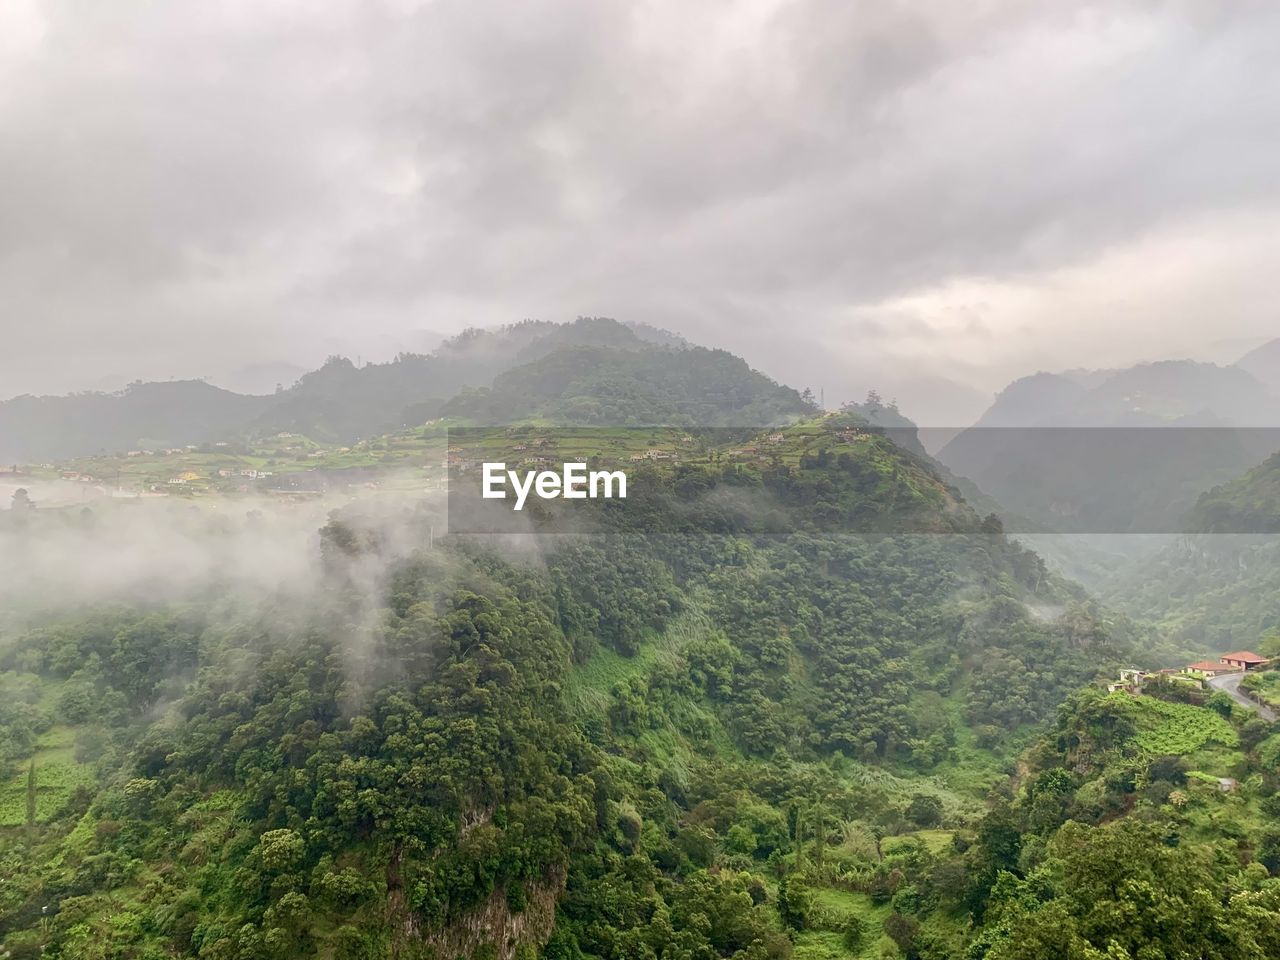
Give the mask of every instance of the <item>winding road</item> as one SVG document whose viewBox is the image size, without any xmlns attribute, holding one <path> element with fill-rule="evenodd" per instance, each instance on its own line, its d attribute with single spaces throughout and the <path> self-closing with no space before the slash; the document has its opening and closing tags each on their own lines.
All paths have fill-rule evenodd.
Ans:
<svg viewBox="0 0 1280 960">
<path fill-rule="evenodd" d="M 1244 674 L 1239 673 L 1217 675 L 1207 680 L 1208 685 L 1214 689 L 1223 691 L 1239 704 L 1251 710 L 1258 712 L 1261 717 L 1270 722 L 1276 721 L 1277 715 L 1275 711 L 1254 701 L 1239 691 L 1239 686 Z"/>
</svg>

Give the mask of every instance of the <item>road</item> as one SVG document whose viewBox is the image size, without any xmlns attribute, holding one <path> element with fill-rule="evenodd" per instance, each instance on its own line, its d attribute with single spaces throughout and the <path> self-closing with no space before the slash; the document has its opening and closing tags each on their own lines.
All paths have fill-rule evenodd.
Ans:
<svg viewBox="0 0 1280 960">
<path fill-rule="evenodd" d="M 1239 691 L 1239 685 L 1243 677 L 1243 673 L 1219 674 L 1206 681 L 1214 689 L 1223 691 L 1239 704 L 1258 713 L 1264 719 L 1273 723 L 1277 718 L 1275 711 L 1254 701 Z"/>
</svg>

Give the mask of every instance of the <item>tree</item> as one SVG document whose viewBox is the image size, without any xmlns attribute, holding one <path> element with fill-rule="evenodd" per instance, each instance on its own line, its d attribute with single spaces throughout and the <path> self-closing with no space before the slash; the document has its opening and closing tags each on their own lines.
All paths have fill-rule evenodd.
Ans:
<svg viewBox="0 0 1280 960">
<path fill-rule="evenodd" d="M 780 917 L 785 926 L 798 931 L 805 929 L 812 904 L 812 896 L 807 887 L 800 878 L 794 876 L 781 878 L 777 899 L 777 906 Z"/>
<path fill-rule="evenodd" d="M 1280 656 L 1280 629 L 1273 628 L 1264 634 L 1258 642 L 1257 649 L 1260 654 L 1267 657 L 1273 657 Z"/>
<path fill-rule="evenodd" d="M 894 912 L 885 917 L 883 927 L 885 932 L 898 946 L 904 955 L 911 957 L 915 955 L 916 941 L 920 928 L 920 922 L 902 913 Z"/>
<path fill-rule="evenodd" d="M 866 920 L 857 915 L 851 915 L 846 922 L 842 937 L 845 948 L 851 953 L 859 953 L 865 941 L 868 931 Z"/>
<path fill-rule="evenodd" d="M 920 827 L 932 827 L 938 825 L 943 819 L 943 808 L 941 800 L 937 797 L 929 794 L 917 793 L 912 798 L 905 812 L 906 818 Z"/>
<path fill-rule="evenodd" d="M 33 757 L 29 764 L 26 789 L 26 825 L 29 839 L 34 839 L 36 823 L 37 805 L 37 783 L 35 759 Z"/>
<path fill-rule="evenodd" d="M 288 829 L 276 829 L 264 833 L 260 838 L 257 850 L 261 864 L 267 870 L 273 872 L 282 872 L 295 866 L 303 857 L 305 850 L 305 843 L 297 833 Z"/>
<path fill-rule="evenodd" d="M 1250 943 L 1261 931 L 1257 919 L 1233 910 L 1214 875 L 1211 857 L 1190 845 L 1171 846 L 1164 842 L 1159 825 L 1124 822 L 1100 828 L 1069 821 L 1049 844 L 1049 866 L 1055 880 L 1052 899 L 1042 905 L 1031 900 L 1007 917 L 1006 933 L 986 956 L 991 960 L 1034 960 L 1045 956 L 1118 957 L 1215 957 L 1223 960 L 1270 955 Z"/>
<path fill-rule="evenodd" d="M 1234 708 L 1234 703 L 1231 697 L 1223 691 L 1217 691 L 1205 701 L 1205 706 L 1224 717 L 1230 719 Z"/>
<path fill-rule="evenodd" d="M 1148 778 L 1153 781 L 1166 781 L 1176 786 L 1181 786 L 1186 783 L 1189 766 L 1183 757 L 1175 755 L 1163 755 L 1154 759 L 1148 767 Z"/>
<path fill-rule="evenodd" d="M 31 511 L 35 509 L 35 504 L 31 499 L 27 488 L 19 488 L 12 494 L 11 505 L 11 509 L 16 513 L 22 513 Z"/>
</svg>

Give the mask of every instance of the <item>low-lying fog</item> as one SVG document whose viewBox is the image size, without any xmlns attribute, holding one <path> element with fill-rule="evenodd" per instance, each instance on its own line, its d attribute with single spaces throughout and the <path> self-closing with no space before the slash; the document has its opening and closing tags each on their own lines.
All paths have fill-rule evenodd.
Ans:
<svg viewBox="0 0 1280 960">
<path fill-rule="evenodd" d="M 299 501 L 257 498 L 109 498 L 100 494 L 77 501 L 74 483 L 22 484 L 37 509 L 9 509 L 18 485 L 6 484 L 0 487 L 0 626 L 39 613 L 111 601 L 163 602 L 207 593 L 257 595 L 306 592 L 321 582 L 320 530 L 335 510 L 357 510 L 379 528 L 386 555 L 401 555 L 415 548 L 420 528 L 403 521 L 406 513 L 424 509 L 428 495 L 372 492 Z"/>
</svg>

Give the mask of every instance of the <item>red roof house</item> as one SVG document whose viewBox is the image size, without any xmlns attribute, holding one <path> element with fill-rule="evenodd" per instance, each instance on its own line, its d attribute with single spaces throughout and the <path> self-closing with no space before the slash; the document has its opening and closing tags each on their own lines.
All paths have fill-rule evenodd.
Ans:
<svg viewBox="0 0 1280 960">
<path fill-rule="evenodd" d="M 1191 664 L 1186 668 L 1186 672 L 1191 673 L 1200 674 L 1204 676 L 1213 676 L 1220 673 L 1229 673 L 1239 668 L 1237 668 L 1221 662 L 1201 661 Z"/>
<path fill-rule="evenodd" d="M 1253 669 L 1268 662 L 1268 659 L 1250 651 L 1239 651 L 1221 655 L 1220 660 L 1227 665 L 1247 670 Z"/>
</svg>

